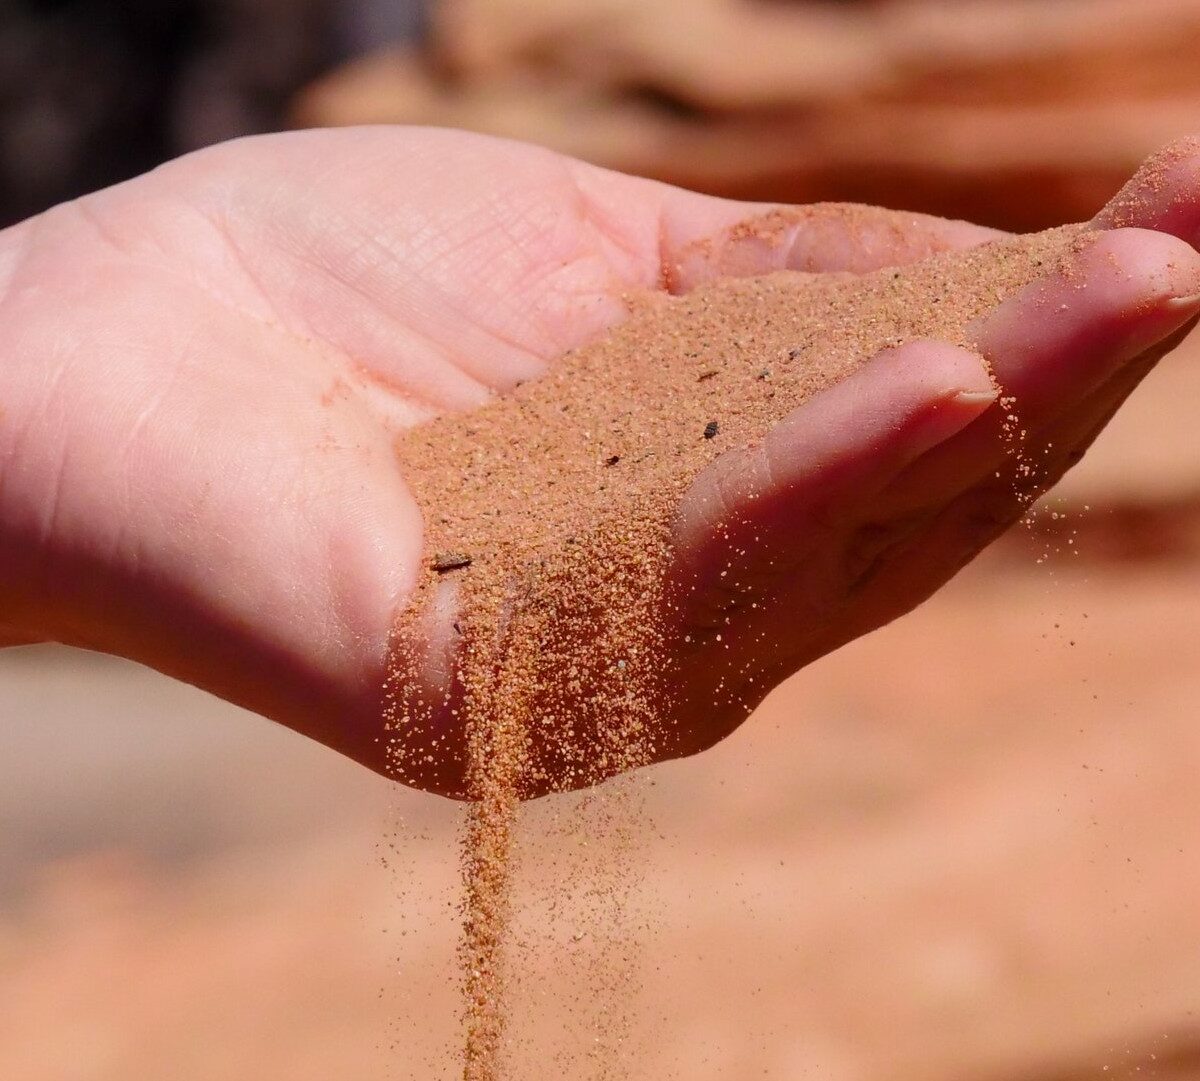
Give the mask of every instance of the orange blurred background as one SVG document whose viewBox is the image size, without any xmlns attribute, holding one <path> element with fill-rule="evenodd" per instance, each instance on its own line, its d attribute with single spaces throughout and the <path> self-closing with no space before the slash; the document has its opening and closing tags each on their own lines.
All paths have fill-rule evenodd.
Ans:
<svg viewBox="0 0 1200 1081">
<path fill-rule="evenodd" d="M 1081 465 L 1033 515 L 922 610 L 793 677 L 731 740 L 697 760 L 660 766 L 597 796 L 544 800 L 525 824 L 514 1078 L 890 1081 L 1075 1081 L 1139 1076 L 1200 1081 L 1200 752 L 1200 344 L 1192 340 L 1162 364 Z M 175 72 L 146 85 L 173 108 L 156 144 L 111 164 L 112 176 L 211 137 L 288 123 L 436 122 L 534 140 L 609 165 L 727 194 L 788 200 L 859 199 L 1029 229 L 1090 215 L 1155 145 L 1200 126 L 1200 2 L 1187 0 L 890 0 L 832 3 L 741 0 L 442 0 L 424 9 L 385 0 L 342 5 L 336 48 L 303 37 L 287 4 L 228 4 L 226 50 L 197 51 L 188 65 L 228 93 L 207 96 Z M 0 1077 L 9 1081 L 364 1081 L 455 1077 L 456 806 L 400 789 L 298 736 L 147 671 L 100 656 L 41 646 L 0 652 Z M 260 35 L 276 24 L 296 47 L 274 66 L 272 110 L 219 113 L 235 86 L 265 85 L 234 31 Z M 62 20 L 69 5 L 29 5 L 21 42 L 42 48 L 40 12 Z M 317 4 L 303 6 L 309 35 L 335 33 Z"/>
</svg>

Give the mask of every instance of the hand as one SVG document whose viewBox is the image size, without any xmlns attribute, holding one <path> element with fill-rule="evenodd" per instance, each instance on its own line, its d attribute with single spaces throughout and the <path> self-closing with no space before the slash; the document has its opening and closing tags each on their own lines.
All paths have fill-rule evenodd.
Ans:
<svg viewBox="0 0 1200 1081">
<path fill-rule="evenodd" d="M 423 527 L 392 449 L 396 433 L 441 411 L 475 409 L 624 318 L 622 292 L 778 268 L 866 271 L 993 236 L 974 226 L 878 211 L 877 227 L 846 232 L 837 213 L 817 210 L 776 247 L 739 239 L 732 226 L 767 209 L 713 199 L 593 168 L 534 148 L 445 131 L 379 128 L 288 134 L 230 143 L 176 161 L 136 180 L 53 210 L 0 236 L 0 641 L 56 640 L 130 657 L 266 715 L 386 773 L 380 700 L 390 626 L 420 574 Z M 744 574 L 763 603 L 752 610 L 730 605 L 716 586 L 700 592 L 687 617 L 699 629 L 729 619 L 721 650 L 678 643 L 685 707 L 676 754 L 697 749 L 727 733 L 770 686 L 802 664 L 916 605 L 1021 512 L 980 359 L 939 343 L 915 343 L 903 362 L 887 354 L 785 419 L 759 452 L 731 455 L 701 477 L 679 513 L 680 569 L 703 576 L 714 542 L 713 491 L 732 502 L 769 459 L 778 497 L 759 501 L 765 533 Z M 979 345 L 1021 405 L 1027 458 L 1041 467 L 1023 488 L 1049 485 L 1074 459 L 1200 303 L 1167 298 L 1200 293 L 1200 259 L 1188 244 L 1200 230 L 1198 159 L 1181 155 L 1139 210 L 1112 209 L 1099 225 L 1116 228 L 1083 257 L 1087 291 L 1060 281 L 1072 313 L 1048 326 L 1022 297 L 1001 306 L 980 326 Z M 414 784 L 453 792 L 455 747 Z M 713 672 L 739 682 L 718 710 Z"/>
</svg>

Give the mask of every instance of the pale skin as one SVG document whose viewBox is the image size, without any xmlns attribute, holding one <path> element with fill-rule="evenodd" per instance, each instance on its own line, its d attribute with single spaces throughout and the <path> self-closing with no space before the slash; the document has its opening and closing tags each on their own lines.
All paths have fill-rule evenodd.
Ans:
<svg viewBox="0 0 1200 1081">
<path fill-rule="evenodd" d="M 719 200 L 594 168 L 536 148 L 454 132 L 394 127 L 262 136 L 209 149 L 0 232 L 0 645 L 56 641 L 121 655 L 202 687 L 386 773 L 380 710 L 390 628 L 420 575 L 424 529 L 393 448 L 397 433 L 443 411 L 476 409 L 625 318 L 629 290 L 689 287 L 716 274 L 780 269 L 865 272 L 995 236 L 973 225 L 879 211 L 878 227 L 847 233 L 838 215 L 816 212 L 773 244 L 725 239 L 730 228 L 769 209 Z M 698 590 L 670 657 L 683 704 L 663 753 L 684 754 L 714 743 L 744 719 L 745 704 L 713 710 L 713 682 L 723 670 L 754 674 L 739 696 L 748 705 L 796 669 L 918 605 L 1023 512 L 1022 490 L 1047 487 L 1075 461 L 1127 395 L 1200 310 L 1200 155 L 1185 154 L 1135 203 L 1097 216 L 1104 235 L 1082 255 L 1069 280 L 1053 280 L 994 309 L 978 326 L 978 348 L 1019 406 L 1035 480 L 1016 479 L 993 383 L 979 355 L 942 342 L 917 342 L 873 359 L 855 376 L 798 409 L 758 448 L 726 458 L 699 478 L 678 512 L 679 576 L 703 576 L 716 548 L 714 525 L 730 507 L 751 514 L 759 540 L 737 575 L 755 584 L 756 605 L 727 608 L 718 588 Z M 431 683 L 453 664 L 450 603 L 428 615 Z M 404 779 L 432 791 L 453 792 L 461 744 L 427 775 Z M 1069 309 L 1048 321 L 1046 289 Z M 722 621 L 721 655 L 702 631 Z"/>
</svg>

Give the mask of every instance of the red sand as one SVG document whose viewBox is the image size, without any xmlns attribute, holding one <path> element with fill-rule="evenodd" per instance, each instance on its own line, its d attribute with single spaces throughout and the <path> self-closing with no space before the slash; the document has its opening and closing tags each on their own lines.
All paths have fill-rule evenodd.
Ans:
<svg viewBox="0 0 1200 1081">
<path fill-rule="evenodd" d="M 502 1076 L 505 1022 L 504 951 L 509 918 L 512 830 L 522 796 L 591 784 L 654 759 L 660 736 L 672 722 L 668 602 L 664 595 L 676 508 L 695 476 L 725 450 L 752 444 L 805 399 L 844 378 L 878 350 L 927 336 L 965 344 L 968 323 L 1055 267 L 1082 241 L 1079 229 L 1065 229 L 933 257 L 913 266 L 863 276 L 780 273 L 760 278 L 720 280 L 680 298 L 655 293 L 632 301 L 630 319 L 601 341 L 563 357 L 548 375 L 472 414 L 439 418 L 405 436 L 399 450 L 426 521 L 428 562 L 424 584 L 398 626 L 393 663 L 395 696 L 389 719 L 394 771 L 402 779 L 410 763 L 434 755 L 447 724 L 465 724 L 469 759 L 459 794 L 471 800 L 464 852 L 465 1079 L 487 1081 Z M 458 591 L 459 689 L 431 704 L 415 670 L 421 662 L 406 646 L 434 591 L 452 580 Z"/>
</svg>

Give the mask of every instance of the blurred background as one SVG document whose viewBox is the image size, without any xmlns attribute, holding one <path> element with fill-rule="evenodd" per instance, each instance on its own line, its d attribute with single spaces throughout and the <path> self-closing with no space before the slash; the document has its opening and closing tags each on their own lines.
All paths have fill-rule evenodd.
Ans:
<svg viewBox="0 0 1200 1081">
<path fill-rule="evenodd" d="M 610 795 L 540 804 L 527 825 L 516 1076 L 865 1081 L 1078 1081 L 1139 1076 L 1200 1081 L 1200 450 L 1193 413 L 1200 398 L 1200 343 L 1190 342 L 1163 363 L 1086 459 L 1034 515 L 918 613 L 814 666 L 777 691 L 739 734 L 699 760 L 658 767 Z M 536 141 L 599 163 L 722 194 L 793 201 L 851 198 L 1026 230 L 1089 216 L 1156 145 L 1200 126 L 1200 0 L 340 0 L 0 0 L 0 225 L 219 139 L 291 126 L 389 122 L 452 125 Z M 10 1081 L 319 1081 L 454 1077 L 455 806 L 396 788 L 297 736 L 155 674 L 100 656 L 45 647 L 0 652 L 0 1077 Z M 624 1042 L 606 1067 L 587 1047 L 619 1030 Z M 604 851 L 595 868 L 580 858 L 581 838 Z M 600 902 L 586 883 L 610 877 Z"/>
</svg>

